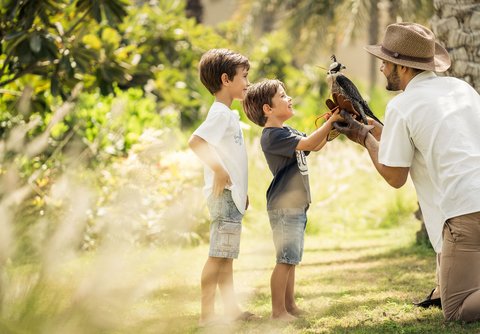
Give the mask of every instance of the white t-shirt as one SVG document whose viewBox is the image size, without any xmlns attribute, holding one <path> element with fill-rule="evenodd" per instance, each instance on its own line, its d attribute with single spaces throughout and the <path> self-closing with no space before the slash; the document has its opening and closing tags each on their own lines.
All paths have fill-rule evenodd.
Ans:
<svg viewBox="0 0 480 334">
<path fill-rule="evenodd" d="M 385 121 L 379 151 L 379 162 L 385 165 L 395 167 L 410 167 L 410 174 L 415 187 L 431 243 L 437 252 L 441 251 L 441 239 L 443 224 L 447 219 L 461 215 L 480 211 L 480 95 L 469 85 L 463 81 L 450 77 L 438 77 L 432 72 L 425 71 L 415 76 L 408 84 L 404 92 L 393 98 L 387 106 Z"/>
<path fill-rule="evenodd" d="M 206 141 L 218 156 L 221 163 L 228 173 L 233 184 L 229 188 L 232 193 L 232 197 L 235 204 L 240 213 L 244 214 L 246 205 L 248 185 L 248 165 L 246 149 L 243 134 L 240 125 L 238 113 L 233 111 L 225 105 L 219 102 L 214 102 L 211 107 L 205 120 L 193 133 Z M 204 178 L 205 182 L 204 193 L 206 197 L 211 196 L 213 189 L 214 173 L 208 166 L 204 166 Z"/>
</svg>

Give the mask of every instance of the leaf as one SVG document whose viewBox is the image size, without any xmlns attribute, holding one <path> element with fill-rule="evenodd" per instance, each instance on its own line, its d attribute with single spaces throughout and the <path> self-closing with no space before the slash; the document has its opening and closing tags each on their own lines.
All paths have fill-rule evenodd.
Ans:
<svg viewBox="0 0 480 334">
<path fill-rule="evenodd" d="M 39 53 L 41 49 L 41 40 L 40 36 L 36 33 L 35 33 L 30 36 L 30 49 L 35 53 Z"/>
</svg>

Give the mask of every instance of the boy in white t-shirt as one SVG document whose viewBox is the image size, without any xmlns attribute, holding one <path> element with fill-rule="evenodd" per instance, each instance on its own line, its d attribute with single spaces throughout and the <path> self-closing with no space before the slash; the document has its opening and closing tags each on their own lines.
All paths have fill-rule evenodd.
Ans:
<svg viewBox="0 0 480 334">
<path fill-rule="evenodd" d="M 226 316 L 232 320 L 251 320 L 256 317 L 251 312 L 242 312 L 235 298 L 233 282 L 233 259 L 238 258 L 241 229 L 241 221 L 248 205 L 247 190 L 247 154 L 238 115 L 230 107 L 234 99 L 242 100 L 249 84 L 247 77 L 250 65 L 248 60 L 245 56 L 226 49 L 212 49 L 205 53 L 200 60 L 199 67 L 200 78 L 205 87 L 216 97 L 205 120 L 194 132 L 189 140 L 189 146 L 204 163 L 205 194 L 211 218 L 209 256 L 204 266 L 201 277 L 201 309 L 200 326 L 212 325 L 216 323 L 214 307 L 216 290 L 218 285 L 224 303 Z"/>
</svg>

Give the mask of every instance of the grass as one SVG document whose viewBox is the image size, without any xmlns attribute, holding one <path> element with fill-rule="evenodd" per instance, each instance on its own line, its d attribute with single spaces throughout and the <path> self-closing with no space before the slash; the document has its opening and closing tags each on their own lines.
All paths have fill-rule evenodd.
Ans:
<svg viewBox="0 0 480 334">
<path fill-rule="evenodd" d="M 366 153 L 356 145 L 336 140 L 318 154 L 312 153 L 309 159 L 312 196 L 303 261 L 296 271 L 296 292 L 298 305 L 309 312 L 307 316 L 290 324 L 283 324 L 269 320 L 271 307 L 269 282 L 274 263 L 274 250 L 265 208 L 265 192 L 271 177 L 256 140 L 249 144 L 250 170 L 250 207 L 245 218 L 240 255 L 234 264 L 234 277 L 238 298 L 243 308 L 262 316 L 262 320 L 250 323 L 237 323 L 215 328 L 199 329 L 197 325 L 200 311 L 200 274 L 208 253 L 208 244 L 187 247 L 181 245 L 141 247 L 132 242 L 132 226 L 139 223 L 137 215 L 145 214 L 133 199 L 149 199 L 147 208 L 155 208 L 158 185 L 151 179 L 178 186 L 178 177 L 194 170 L 192 157 L 184 152 L 173 152 L 175 172 L 171 179 L 151 178 L 147 184 L 132 181 L 125 172 L 123 183 L 136 185 L 144 192 L 127 190 L 126 202 L 114 203 L 101 220 L 102 241 L 94 251 L 80 251 L 76 240 L 82 237 L 82 213 L 88 206 L 89 191 L 67 184 L 68 192 L 56 194 L 72 205 L 62 222 L 52 232 L 35 233 L 40 257 L 29 262 L 27 258 L 17 263 L 5 257 L 0 268 L 0 333 L 96 334 L 209 333 L 480 333 L 480 324 L 444 323 L 441 311 L 437 309 L 420 309 L 413 307 L 412 302 L 424 298 L 435 283 L 435 260 L 433 251 L 428 247 L 415 245 L 415 233 L 421 225 L 412 215 L 416 208 L 416 197 L 411 183 L 400 190 L 391 189 L 375 172 Z M 184 208 L 191 208 L 194 195 L 178 191 L 176 215 L 163 222 L 165 229 L 184 230 L 192 219 Z M 120 171 L 129 169 L 120 164 L 114 167 Z M 223 307 L 218 297 L 217 309 L 220 313 Z M 138 171 L 149 167 L 138 162 Z M 155 196 L 145 197 L 149 191 Z"/>
<path fill-rule="evenodd" d="M 169 333 L 465 333 L 480 332 L 480 324 L 444 323 L 440 309 L 420 309 L 413 306 L 412 301 L 423 299 L 434 283 L 435 261 L 432 249 L 414 245 L 414 233 L 418 228 L 418 222 L 413 218 L 403 219 L 399 226 L 391 229 L 379 229 L 344 235 L 341 239 L 334 236 L 309 236 L 306 241 L 306 247 L 302 264 L 297 267 L 297 278 L 296 289 L 299 306 L 309 312 L 307 317 L 286 325 L 269 320 L 270 312 L 269 278 L 274 264 L 272 243 L 268 234 L 261 235 L 248 231 L 243 235 L 241 256 L 235 263 L 235 279 L 237 292 L 243 307 L 263 317 L 260 321 L 201 329 L 196 328 L 199 311 L 199 276 L 208 248 L 203 246 L 187 250 L 181 255 L 181 259 L 194 259 L 189 267 L 178 266 L 171 272 L 164 288 L 156 292 L 156 297 L 149 300 L 142 306 L 156 304 L 168 310 L 142 330 L 146 333 L 162 332 Z M 221 310 L 221 302 L 217 299 L 217 307 Z"/>
<path fill-rule="evenodd" d="M 411 217 L 394 228 L 365 231 L 361 233 L 346 233 L 340 238 L 333 235 L 307 237 L 303 262 L 297 269 L 296 291 L 299 306 L 310 312 L 305 318 L 287 325 L 269 321 L 270 309 L 269 277 L 274 264 L 273 246 L 268 233 L 261 234 L 249 229 L 243 235 L 240 258 L 235 262 L 235 279 L 238 296 L 243 307 L 261 316 L 263 320 L 250 323 L 241 323 L 203 329 L 197 328 L 200 295 L 199 276 L 208 251 L 207 245 L 181 250 L 145 250 L 143 256 L 149 253 L 149 259 L 144 258 L 144 265 L 152 261 L 170 261 L 158 278 L 159 288 L 153 290 L 145 298 L 134 303 L 125 318 L 121 319 L 122 325 L 111 333 L 337 333 L 465 333 L 480 332 L 480 324 L 444 323 L 441 311 L 437 309 L 420 309 L 413 306 L 412 301 L 422 299 L 433 285 L 435 268 L 434 253 L 428 248 L 414 245 L 414 233 L 418 228 L 418 222 Z M 221 312 L 221 301 L 217 299 L 217 309 Z"/>
</svg>

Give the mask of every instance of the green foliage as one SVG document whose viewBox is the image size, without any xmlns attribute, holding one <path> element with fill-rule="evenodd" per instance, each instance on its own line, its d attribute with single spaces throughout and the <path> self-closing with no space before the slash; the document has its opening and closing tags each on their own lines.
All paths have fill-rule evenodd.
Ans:
<svg viewBox="0 0 480 334">
<path fill-rule="evenodd" d="M 67 99 L 73 88 L 83 77 L 94 69 L 99 71 L 116 73 L 107 84 L 112 84 L 113 80 L 120 81 L 121 76 L 124 72 L 121 62 L 111 50 L 106 48 L 101 52 L 95 52 L 82 42 L 82 37 L 87 30 L 94 34 L 108 25 L 116 26 L 127 14 L 126 7 L 127 3 L 123 0 L 115 0 L 106 2 L 97 0 L 55 1 L 48 0 L 34 1 L 30 0 L 22 1 L 11 0 L 5 2 L 1 9 L 2 19 L 0 23 L 2 27 L 0 36 L 1 50 L 0 62 L 1 66 L 0 75 L 0 86 L 4 86 L 23 77 L 26 84 L 32 76 L 39 76 L 49 87 L 52 94 Z M 103 90 L 105 84 L 100 82 Z"/>
<path fill-rule="evenodd" d="M 131 13 L 122 25 L 125 32 L 123 38 L 126 42 L 133 65 L 131 72 L 132 78 L 126 86 L 139 86 L 144 87 L 145 91 L 157 97 L 160 108 L 173 107 L 180 112 L 181 127 L 191 126 L 197 122 L 199 118 L 198 110 L 206 103 L 198 92 L 203 89 L 198 78 L 197 65 L 202 54 L 208 49 L 228 45 L 213 30 L 202 25 L 196 24 L 195 20 L 186 18 L 184 12 L 184 2 L 165 0 L 157 4 L 145 4 L 137 8 L 132 8 Z"/>
</svg>

